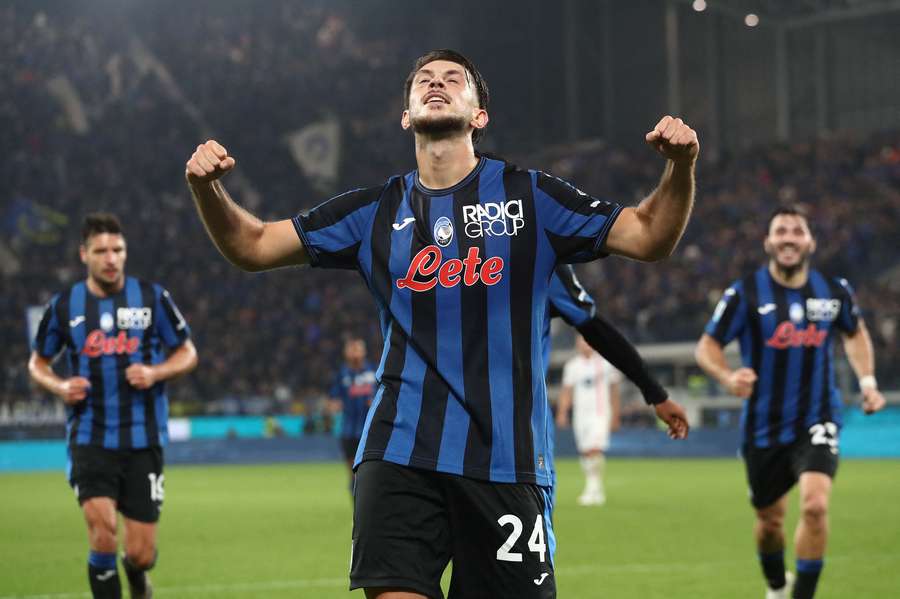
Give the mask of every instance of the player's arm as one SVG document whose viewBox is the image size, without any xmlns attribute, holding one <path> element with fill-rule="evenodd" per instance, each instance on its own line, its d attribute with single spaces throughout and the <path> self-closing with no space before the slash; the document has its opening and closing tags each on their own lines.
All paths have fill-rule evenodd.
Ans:
<svg viewBox="0 0 900 599">
<path fill-rule="evenodd" d="M 77 376 L 64 379 L 60 377 L 52 370 L 51 359 L 43 356 L 38 351 L 33 351 L 28 362 L 28 369 L 30 377 L 40 386 L 47 391 L 59 397 L 68 405 L 73 405 L 85 399 L 90 385 L 89 380 L 83 377 Z"/>
<path fill-rule="evenodd" d="M 126 370 L 126 378 L 133 387 L 142 390 L 150 388 L 156 383 L 174 379 L 190 372 L 196 368 L 198 361 L 198 356 L 195 345 L 189 338 L 169 353 L 167 357 L 163 362 L 153 365 L 138 363 L 130 365 Z"/>
<path fill-rule="evenodd" d="M 573 386 L 569 385 L 563 384 L 560 391 L 557 407 L 556 421 L 559 428 L 568 428 L 570 420 L 569 415 L 572 407 L 573 397 Z"/>
<path fill-rule="evenodd" d="M 856 330 L 851 333 L 845 333 L 842 338 L 844 350 L 858 380 L 863 399 L 862 407 L 866 414 L 871 414 L 883 408 L 886 402 L 883 396 L 877 387 L 877 382 L 874 376 L 874 350 L 870 335 L 864 322 L 860 317 Z"/>
<path fill-rule="evenodd" d="M 611 420 L 611 431 L 618 431 L 621 426 L 621 382 L 615 382 L 610 387 Z"/>
<path fill-rule="evenodd" d="M 700 368 L 724 387 L 732 394 L 738 397 L 745 398 L 750 396 L 757 378 L 756 374 L 751 368 L 743 367 L 733 370 L 728 365 L 723 346 L 713 337 L 705 332 L 700 339 L 695 350 L 695 358 Z"/>
<path fill-rule="evenodd" d="M 664 116 L 653 130 L 646 134 L 646 142 L 668 160 L 659 184 L 655 190 L 636 207 L 623 209 L 610 231 L 605 246 L 609 252 L 644 261 L 658 261 L 672 254 L 685 229 L 693 204 L 695 192 L 695 164 L 700 149 L 696 132 L 680 119 Z"/>
<path fill-rule="evenodd" d="M 307 252 L 299 238 L 291 221 L 264 222 L 234 202 L 219 179 L 235 167 L 235 159 L 228 154 L 225 148 L 212 139 L 198 146 L 186 165 L 186 178 L 200 216 L 210 237 L 223 256 L 236 266 L 244 270 L 253 272 L 293 265 L 305 264 L 309 261 Z"/>
<path fill-rule="evenodd" d="M 668 396 L 666 391 L 650 372 L 648 367 L 636 349 L 626 337 L 610 323 L 599 315 L 595 316 L 576 328 L 588 344 L 603 357 L 614 367 L 620 371 L 640 389 L 646 403 L 650 405 L 658 404 L 667 400 Z"/>
</svg>

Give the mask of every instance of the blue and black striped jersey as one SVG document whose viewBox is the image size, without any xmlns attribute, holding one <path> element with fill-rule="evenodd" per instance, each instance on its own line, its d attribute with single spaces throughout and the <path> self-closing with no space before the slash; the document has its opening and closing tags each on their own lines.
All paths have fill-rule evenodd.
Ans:
<svg viewBox="0 0 900 599">
<path fill-rule="evenodd" d="M 164 383 L 160 382 L 146 390 L 136 390 L 126 380 L 125 371 L 132 363 L 157 364 L 165 360 L 164 348 L 177 348 L 190 337 L 189 327 L 167 291 L 160 286 L 127 276 L 125 284 L 120 292 L 105 298 L 94 297 L 83 280 L 52 298 L 46 309 L 33 342 L 33 350 L 45 358 L 52 358 L 65 349 L 70 376 L 83 376 L 91 383 L 85 400 L 67 408 L 67 438 L 70 445 L 93 445 L 111 449 L 134 449 L 165 445 L 168 438 L 167 426 L 168 406 Z"/>
<path fill-rule="evenodd" d="M 841 401 L 834 374 L 833 345 L 837 332 L 852 333 L 857 330 L 859 314 L 852 289 L 845 279 L 829 278 L 811 269 L 807 283 L 800 289 L 785 288 L 772 278 L 766 266 L 734 284 L 725 291 L 705 331 L 724 346 L 735 338 L 739 339 L 743 365 L 754 370 L 758 378 L 749 400 L 745 402 L 741 419 L 744 443 L 761 448 L 787 444 L 798 438 L 814 425 L 831 422 L 841 425 Z"/>
<path fill-rule="evenodd" d="M 341 437 L 349 439 L 359 439 L 362 435 L 368 410 L 374 398 L 376 387 L 375 368 L 366 361 L 360 369 L 356 370 L 345 364 L 341 368 L 332 385 L 330 392 L 331 397 L 340 401 L 342 406 Z"/>
<path fill-rule="evenodd" d="M 389 179 L 383 186 L 347 192 L 293 219 L 313 266 L 359 270 L 378 306 L 385 344 L 377 375 L 379 384 L 355 461 L 376 459 L 493 481 L 550 484 L 548 469 L 550 415 L 546 398 L 542 336 L 551 276 L 558 263 L 584 261 L 602 256 L 606 237 L 621 207 L 586 195 L 559 179 L 482 156 L 474 170 L 459 184 L 444 190 L 425 189 L 415 171 Z"/>
</svg>

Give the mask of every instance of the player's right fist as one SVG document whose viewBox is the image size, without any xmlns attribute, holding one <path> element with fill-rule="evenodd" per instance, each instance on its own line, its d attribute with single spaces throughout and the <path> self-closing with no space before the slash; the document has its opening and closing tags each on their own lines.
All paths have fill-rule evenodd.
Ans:
<svg viewBox="0 0 900 599">
<path fill-rule="evenodd" d="M 186 178 L 190 184 L 203 183 L 209 183 L 222 177 L 235 167 L 235 159 L 229 155 L 224 147 L 214 140 L 210 140 L 198 146 L 186 165 Z"/>
<path fill-rule="evenodd" d="M 75 376 L 64 380 L 61 386 L 59 394 L 66 405 L 73 405 L 85 399 L 87 395 L 87 391 L 91 386 L 89 380 L 83 377 Z"/>
<path fill-rule="evenodd" d="M 732 372 L 727 379 L 726 386 L 729 392 L 734 395 L 741 398 L 748 398 L 752 393 L 753 387 L 757 379 L 756 373 L 751 368 L 743 367 Z"/>
</svg>

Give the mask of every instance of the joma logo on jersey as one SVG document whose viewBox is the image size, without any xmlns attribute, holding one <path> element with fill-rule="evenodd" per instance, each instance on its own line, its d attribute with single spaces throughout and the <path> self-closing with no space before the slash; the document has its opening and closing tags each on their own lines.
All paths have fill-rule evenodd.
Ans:
<svg viewBox="0 0 900 599">
<path fill-rule="evenodd" d="M 150 327 L 152 320 L 152 309 L 148 307 L 134 308 L 126 308 L 122 307 L 117 309 L 117 325 L 119 329 L 140 329 L 145 330 Z"/>
<path fill-rule="evenodd" d="M 806 316 L 809 321 L 827 321 L 832 322 L 837 318 L 841 310 L 842 303 L 841 300 L 828 298 L 824 299 L 816 298 L 808 298 L 806 301 Z"/>
<path fill-rule="evenodd" d="M 470 238 L 480 238 L 486 236 L 514 236 L 524 227 L 523 206 L 521 199 L 502 202 L 491 202 L 480 204 L 463 206 L 463 217 L 465 234 Z"/>
<path fill-rule="evenodd" d="M 784 321 L 778 325 L 771 338 L 766 341 L 766 345 L 775 349 L 783 349 L 804 347 L 821 347 L 827 337 L 828 332 L 824 330 L 818 330 L 815 324 L 811 324 L 805 329 L 798 329 L 791 321 Z"/>
<path fill-rule="evenodd" d="M 107 336 L 101 329 L 95 329 L 88 334 L 81 353 L 91 358 L 95 358 L 104 355 L 109 355 L 134 354 L 140 348 L 140 339 L 136 337 L 128 337 L 124 331 L 120 331 L 117 336 Z"/>
<path fill-rule="evenodd" d="M 504 263 L 501 257 L 492 257 L 482 261 L 479 247 L 470 247 L 465 259 L 453 258 L 441 263 L 442 255 L 438 246 L 431 245 L 420 250 L 411 262 L 405 277 L 396 281 L 397 289 L 407 288 L 415 292 L 423 292 L 431 290 L 439 283 L 446 288 L 454 287 L 461 282 L 467 286 L 475 285 L 479 280 L 490 287 L 501 280 Z"/>
</svg>

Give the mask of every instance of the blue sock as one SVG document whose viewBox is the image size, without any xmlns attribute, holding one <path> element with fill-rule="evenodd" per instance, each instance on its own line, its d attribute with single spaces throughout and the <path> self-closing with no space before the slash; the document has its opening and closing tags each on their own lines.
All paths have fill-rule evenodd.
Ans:
<svg viewBox="0 0 900 599">
<path fill-rule="evenodd" d="M 90 551 L 88 559 L 88 570 L 89 582 L 94 599 L 121 599 L 121 588 L 118 575 L 116 554 Z"/>
<path fill-rule="evenodd" d="M 797 574 L 797 579 L 794 587 L 793 594 L 793 599 L 812 599 L 815 593 L 818 580 L 824 564 L 824 559 L 798 559 L 796 560 Z"/>
<path fill-rule="evenodd" d="M 784 554 L 783 550 L 769 553 L 758 552 L 758 555 L 763 572 L 768 584 L 769 588 L 775 590 L 783 588 L 786 583 L 785 575 Z"/>
</svg>

